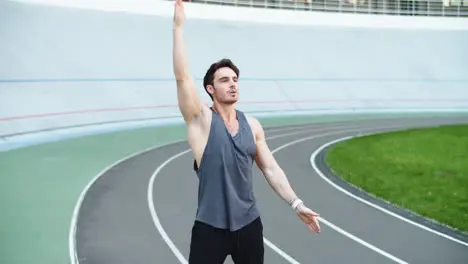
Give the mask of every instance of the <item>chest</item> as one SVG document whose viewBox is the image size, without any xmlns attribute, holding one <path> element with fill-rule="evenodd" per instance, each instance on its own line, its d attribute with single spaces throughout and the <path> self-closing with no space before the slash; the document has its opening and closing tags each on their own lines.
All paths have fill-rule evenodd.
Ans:
<svg viewBox="0 0 468 264">
<path fill-rule="evenodd" d="M 224 122 L 225 127 L 227 131 L 228 131 L 231 136 L 234 136 L 238 134 L 239 130 L 239 122 L 236 120 L 229 122 Z"/>
<path fill-rule="evenodd" d="M 211 135 L 212 136 L 210 149 L 214 147 L 213 152 L 216 152 L 220 156 L 235 156 L 239 157 L 250 158 L 254 156 L 256 151 L 256 148 L 251 131 L 247 124 L 241 120 L 235 120 L 230 122 L 226 122 L 219 118 L 217 118 L 214 122 Z"/>
</svg>

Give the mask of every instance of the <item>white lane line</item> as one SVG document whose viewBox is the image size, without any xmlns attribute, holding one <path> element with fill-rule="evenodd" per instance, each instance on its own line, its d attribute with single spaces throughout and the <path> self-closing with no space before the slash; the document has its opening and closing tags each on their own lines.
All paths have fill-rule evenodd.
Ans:
<svg viewBox="0 0 468 264">
<path fill-rule="evenodd" d="M 401 264 L 408 264 L 408 263 L 385 251 L 369 243 L 350 233 L 335 225 L 322 217 L 319 217 L 319 220 L 326 225 L 345 236 L 370 249 L 377 253 L 382 255 L 395 262 Z M 296 140 L 283 145 L 273 151 L 274 153 L 280 150 L 298 143 L 302 142 L 316 138 L 321 137 L 342 133 L 343 131 L 338 132 L 334 132 L 317 135 L 307 137 Z M 346 130 L 343 132 L 351 132 L 357 130 Z M 391 127 L 386 127 L 389 128 Z"/>
<path fill-rule="evenodd" d="M 329 146 L 338 142 L 346 140 L 353 137 L 342 137 L 344 138 L 337 139 L 329 142 L 323 145 L 313 152 L 310 158 L 310 162 L 313 168 L 320 177 L 328 183 L 338 190 L 351 197 L 371 207 L 405 222 L 437 235 L 443 237 L 452 241 L 468 247 L 468 243 L 467 243 L 456 238 L 452 237 L 448 235 L 432 229 L 426 226 L 411 220 L 377 205 L 359 197 L 351 193 L 334 183 L 325 176 L 318 168 L 315 162 L 316 156 L 324 149 Z"/>
<path fill-rule="evenodd" d="M 85 196 L 93 184 L 103 175 L 112 168 L 125 161 L 129 159 L 147 152 L 173 144 L 185 142 L 187 139 L 183 139 L 164 143 L 161 145 L 150 147 L 141 151 L 139 151 L 124 157 L 121 159 L 111 164 L 106 167 L 101 171 L 93 178 L 89 181 L 80 194 L 78 198 L 73 210 L 69 232 L 69 257 L 71 264 L 79 264 L 79 260 L 77 255 L 76 242 L 76 230 L 79 212 L 80 209 Z M 315 124 L 314 124 L 297 127 L 283 127 L 267 129 L 266 127 L 266 132 L 274 132 L 292 130 L 311 127 L 315 127 Z"/>
<path fill-rule="evenodd" d="M 175 159 L 187 153 L 192 151 L 188 149 L 172 156 L 159 165 L 152 175 L 149 182 L 148 186 L 147 195 L 147 200 L 149 207 L 150 212 L 155 226 L 163 239 L 177 258 L 181 264 L 188 264 L 188 262 L 172 241 L 162 226 L 158 216 L 154 205 L 153 192 L 154 181 L 161 170 L 168 164 Z"/>
<path fill-rule="evenodd" d="M 168 142 L 162 145 L 154 146 L 148 148 L 134 153 L 124 157 L 117 161 L 111 164 L 106 167 L 101 171 L 93 178 L 89 181 L 80 194 L 76 203 L 75 204 L 72 216 L 69 232 L 69 257 L 72 264 L 78 264 L 79 262 L 77 257 L 75 235 L 76 237 L 76 230 L 77 220 L 80 208 L 86 194 L 92 185 L 104 174 L 113 167 L 125 161 L 126 160 L 150 151 L 172 144 L 179 143 L 186 141 L 186 139 Z M 298 129 L 307 130 L 303 128 L 313 128 L 319 125 L 314 123 L 309 125 L 304 124 L 303 126 L 299 125 L 299 127 L 281 127 L 266 129 L 266 133 L 275 132 L 279 132 L 291 130 L 296 130 Z"/>
<path fill-rule="evenodd" d="M 265 133 L 272 132 L 282 132 L 292 130 L 296 130 L 296 132 L 299 128 L 301 130 L 310 129 L 321 128 L 319 129 L 328 128 L 343 128 L 348 127 L 353 124 L 351 123 L 347 124 L 343 124 L 323 123 L 311 123 L 307 124 L 300 124 L 284 127 L 279 127 L 275 126 L 275 127 L 269 129 L 265 128 Z"/>
<path fill-rule="evenodd" d="M 154 182 L 160 171 L 172 161 L 192 151 L 189 148 L 172 156 L 161 164 L 152 175 L 148 184 L 147 197 L 149 209 L 155 226 L 163 239 L 177 258 L 181 264 L 187 264 L 188 262 L 180 251 L 175 245 L 163 228 L 156 211 L 154 203 L 153 194 Z M 276 246 L 270 241 L 264 237 L 265 244 L 285 259 L 292 264 L 301 264 L 299 262 Z M 279 147 L 272 151 L 272 154 L 284 148 L 303 141 L 318 137 L 326 136 L 343 132 L 343 130 L 320 134 L 292 141 Z M 267 137 L 266 139 L 270 140 L 276 138 L 284 137 L 300 133 L 316 131 L 316 129 L 311 129 L 309 130 L 299 131 Z M 331 129 L 349 128 L 349 126 L 336 126 L 338 127 L 326 128 L 322 128 L 328 131 Z M 344 131 L 348 132 L 362 130 L 359 128 L 354 129 L 345 129 Z M 408 264 L 405 262 L 400 260 L 399 264 Z M 353 237 L 350 233 L 348 237 Z M 393 258 L 398 260 L 395 256 Z"/>
<path fill-rule="evenodd" d="M 103 175 L 112 168 L 125 161 L 135 156 L 172 144 L 184 142 L 186 140 L 177 140 L 175 141 L 168 142 L 163 145 L 153 146 L 126 156 L 119 160 L 109 165 L 102 170 L 93 178 L 89 181 L 80 194 L 74 208 L 71 221 L 69 232 L 69 257 L 72 264 L 78 264 L 79 262 L 77 254 L 76 245 L 76 231 L 79 211 L 81 207 L 83 201 L 86 194 L 93 184 Z"/>
<path fill-rule="evenodd" d="M 157 212 L 155 208 L 153 194 L 154 182 L 160 171 L 172 161 L 178 158 L 187 153 L 191 152 L 191 149 L 187 149 L 172 156 L 159 165 L 152 175 L 149 182 L 147 192 L 147 199 L 149 210 L 153 220 L 153 222 L 158 231 L 161 235 L 163 239 L 169 247 L 181 264 L 187 264 L 188 262 L 180 251 L 175 245 L 164 229 L 159 219 Z M 287 260 L 292 264 L 301 264 L 282 250 L 281 250 L 270 241 L 264 237 L 264 243 L 271 248 L 281 256 Z M 268 141 L 275 138 L 285 137 L 296 134 L 307 132 L 312 132 L 316 129 L 310 129 L 308 130 L 298 131 L 267 137 Z M 342 127 L 340 126 L 338 127 L 333 127 L 338 129 Z M 322 128 L 325 129 L 331 129 L 329 128 Z"/>
<path fill-rule="evenodd" d="M 280 248 L 275 245 L 270 241 L 266 238 L 264 237 L 263 239 L 264 243 L 268 246 L 278 254 L 289 262 L 289 263 L 294 264 L 300 264 L 300 262 L 299 262 L 280 249 Z"/>
<path fill-rule="evenodd" d="M 373 245 L 348 232 L 321 217 L 320 216 L 319 220 L 336 231 L 349 238 L 372 250 L 392 260 L 397 263 L 404 264 L 408 264 L 408 263 L 404 261 Z"/>
</svg>

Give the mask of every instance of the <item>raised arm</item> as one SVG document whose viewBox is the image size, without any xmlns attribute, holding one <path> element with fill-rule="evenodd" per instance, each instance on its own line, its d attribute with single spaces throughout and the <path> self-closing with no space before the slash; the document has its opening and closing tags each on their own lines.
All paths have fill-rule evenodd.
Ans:
<svg viewBox="0 0 468 264">
<path fill-rule="evenodd" d="M 310 231 L 320 232 L 320 228 L 317 217 L 320 215 L 305 206 L 303 202 L 297 197 L 290 184 L 284 172 L 277 162 L 267 144 L 263 129 L 260 123 L 254 118 L 249 118 L 249 122 L 255 135 L 257 150 L 257 155 L 255 160 L 257 165 L 262 172 L 270 186 L 280 197 L 282 199 L 295 209 L 297 215 L 307 226 Z"/>
<path fill-rule="evenodd" d="M 192 120 L 200 115 L 202 111 L 202 104 L 197 90 L 189 70 L 183 35 L 184 12 L 183 7 L 182 0 L 176 0 L 174 12 L 173 39 L 173 69 L 177 84 L 178 106 L 186 123 L 190 123 Z"/>
</svg>

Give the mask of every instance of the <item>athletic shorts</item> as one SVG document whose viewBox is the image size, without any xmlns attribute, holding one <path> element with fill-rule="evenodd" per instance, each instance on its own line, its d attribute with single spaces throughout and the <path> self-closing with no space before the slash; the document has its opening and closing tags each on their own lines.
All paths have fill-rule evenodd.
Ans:
<svg viewBox="0 0 468 264">
<path fill-rule="evenodd" d="M 224 229 L 219 229 L 199 221 L 195 221 L 192 229 L 189 259 L 189 264 L 223 264 L 227 256 L 230 255 L 234 263 L 239 264 L 264 264 L 263 226 L 260 217 L 239 230 L 231 231 Z"/>
</svg>

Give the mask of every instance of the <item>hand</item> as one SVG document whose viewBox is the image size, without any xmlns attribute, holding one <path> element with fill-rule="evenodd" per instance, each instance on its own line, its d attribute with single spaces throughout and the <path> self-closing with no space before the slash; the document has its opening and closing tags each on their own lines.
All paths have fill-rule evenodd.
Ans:
<svg viewBox="0 0 468 264">
<path fill-rule="evenodd" d="M 319 215 L 319 214 L 306 207 L 304 204 L 300 204 L 296 209 L 296 213 L 299 217 L 307 226 L 309 230 L 310 231 L 314 231 L 318 233 L 320 233 L 320 228 L 318 219 Z"/>
<path fill-rule="evenodd" d="M 175 1 L 174 16 L 174 26 L 177 27 L 181 27 L 184 21 L 184 10 L 182 0 L 177 0 Z"/>
</svg>

